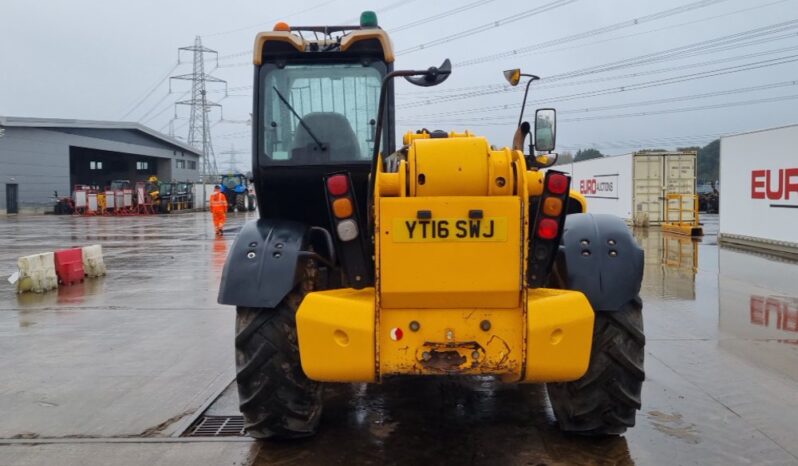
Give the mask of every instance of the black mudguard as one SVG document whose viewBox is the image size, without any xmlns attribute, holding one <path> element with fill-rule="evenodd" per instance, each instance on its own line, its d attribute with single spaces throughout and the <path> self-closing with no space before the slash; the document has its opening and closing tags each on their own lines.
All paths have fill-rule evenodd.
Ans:
<svg viewBox="0 0 798 466">
<path fill-rule="evenodd" d="M 300 260 L 300 252 L 307 243 L 308 227 L 300 223 L 290 221 L 269 219 L 259 219 L 245 224 L 238 234 L 228 255 L 223 271 L 218 298 L 220 304 L 248 307 L 267 308 L 275 308 L 298 282 L 298 264 Z"/>
<path fill-rule="evenodd" d="M 568 289 L 584 292 L 595 311 L 613 311 L 621 309 L 624 304 L 638 296 L 643 278 L 644 252 L 635 240 L 626 224 L 618 217 L 612 215 L 587 213 L 585 214 L 571 214 L 566 217 L 563 235 L 555 265 L 555 274 L 563 281 L 561 285 Z"/>
</svg>

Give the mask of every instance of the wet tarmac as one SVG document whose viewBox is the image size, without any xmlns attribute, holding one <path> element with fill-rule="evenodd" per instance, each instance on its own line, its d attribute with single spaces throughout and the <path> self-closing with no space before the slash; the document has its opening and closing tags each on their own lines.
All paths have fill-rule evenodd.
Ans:
<svg viewBox="0 0 798 466">
<path fill-rule="evenodd" d="M 542 386 L 505 386 L 489 378 L 406 378 L 389 380 L 380 385 L 332 384 L 326 388 L 324 414 L 318 436 L 296 442 L 256 442 L 240 437 L 208 438 L 180 437 L 201 414 L 237 416 L 232 352 L 233 310 L 215 304 L 216 288 L 232 234 L 215 240 L 207 213 L 168 216 L 125 218 L 22 217 L 0 220 L 0 277 L 12 273 L 17 256 L 56 248 L 98 243 L 104 247 L 109 274 L 104 278 L 41 295 L 16 296 L 5 279 L 0 284 L 0 465 L 217 464 L 473 464 L 477 465 L 644 464 L 798 464 L 798 290 L 795 286 L 798 264 L 717 246 L 717 216 L 704 217 L 706 236 L 696 241 L 662 234 L 657 228 L 634 233 L 646 250 L 646 274 L 642 292 L 647 340 L 643 405 L 635 427 L 622 437 L 587 439 L 559 433 Z M 244 214 L 230 218 L 231 233 L 245 220 Z"/>
</svg>

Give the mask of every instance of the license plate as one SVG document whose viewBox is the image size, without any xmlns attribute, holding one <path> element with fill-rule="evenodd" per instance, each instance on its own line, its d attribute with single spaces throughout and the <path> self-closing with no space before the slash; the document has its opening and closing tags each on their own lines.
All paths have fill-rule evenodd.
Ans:
<svg viewBox="0 0 798 466">
<path fill-rule="evenodd" d="M 395 218 L 393 222 L 393 242 L 421 242 L 440 241 L 463 242 L 477 241 L 502 242 L 507 240 L 507 217 L 487 217 L 482 219 L 452 218 L 444 218 L 425 220 L 421 220 L 414 218 Z"/>
</svg>

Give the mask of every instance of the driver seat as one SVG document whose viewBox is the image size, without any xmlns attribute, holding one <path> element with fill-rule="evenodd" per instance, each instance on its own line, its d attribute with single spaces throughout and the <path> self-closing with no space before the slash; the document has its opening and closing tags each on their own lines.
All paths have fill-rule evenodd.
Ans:
<svg viewBox="0 0 798 466">
<path fill-rule="evenodd" d="M 325 145 L 327 150 L 323 152 L 319 150 L 314 140 L 307 131 L 304 126 L 298 123 L 292 147 L 292 160 L 304 163 L 335 161 L 350 161 L 362 159 L 359 142 L 348 120 L 344 115 L 334 112 L 313 112 L 304 116 L 303 120 L 320 142 Z"/>
</svg>

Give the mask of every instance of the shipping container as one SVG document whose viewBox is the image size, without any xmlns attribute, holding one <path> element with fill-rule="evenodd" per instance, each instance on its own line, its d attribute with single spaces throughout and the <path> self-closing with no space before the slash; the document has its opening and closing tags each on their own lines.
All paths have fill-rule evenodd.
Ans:
<svg viewBox="0 0 798 466">
<path fill-rule="evenodd" d="M 630 154 L 592 159 L 584 161 L 558 165 L 552 168 L 570 173 L 572 177 L 572 187 L 587 198 L 589 212 L 613 214 L 636 224 L 659 224 L 665 219 L 666 201 L 666 194 L 683 194 L 691 196 L 695 194 L 696 170 L 696 152 L 638 152 Z M 685 214 L 684 220 L 692 220 L 692 213 Z"/>
<path fill-rule="evenodd" d="M 720 231 L 719 240 L 723 243 L 768 250 L 793 256 L 798 254 L 798 124 L 730 136 L 721 138 L 720 151 L 720 179 L 722 195 L 720 202 Z"/>
</svg>

